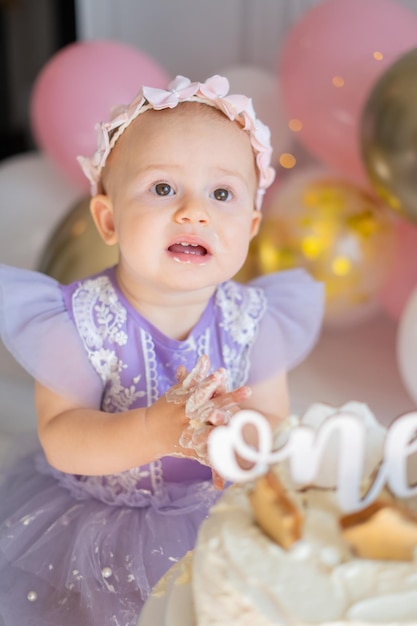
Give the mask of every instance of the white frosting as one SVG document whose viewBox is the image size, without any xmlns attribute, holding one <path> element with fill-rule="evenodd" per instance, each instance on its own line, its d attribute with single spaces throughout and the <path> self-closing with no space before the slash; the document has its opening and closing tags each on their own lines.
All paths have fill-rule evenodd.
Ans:
<svg viewBox="0 0 417 626">
<path fill-rule="evenodd" d="M 225 493 L 201 528 L 193 559 L 193 591 L 198 626 L 233 624 L 241 626 L 304 626 L 312 624 L 323 626 L 365 626 L 380 624 L 387 626 L 417 626 L 417 562 L 377 561 L 354 558 L 340 534 L 334 497 L 323 491 L 311 490 L 302 496 L 303 502 L 307 507 L 302 539 L 287 552 L 268 539 L 254 522 L 245 487 L 234 486 Z"/>
</svg>

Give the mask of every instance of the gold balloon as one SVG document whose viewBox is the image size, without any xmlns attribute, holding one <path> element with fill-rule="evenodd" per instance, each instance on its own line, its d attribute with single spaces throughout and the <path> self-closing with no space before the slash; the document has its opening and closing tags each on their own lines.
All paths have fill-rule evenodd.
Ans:
<svg viewBox="0 0 417 626">
<path fill-rule="evenodd" d="M 38 270 L 65 284 L 84 278 L 115 264 L 118 258 L 118 246 L 107 246 L 102 240 L 95 226 L 89 210 L 89 199 L 87 198 L 76 204 L 58 226 L 46 245 L 38 265 Z"/>
<path fill-rule="evenodd" d="M 261 225 L 260 231 L 251 244 L 251 253 L 256 257 L 257 267 L 253 274 L 261 275 L 280 270 L 302 267 L 308 270 L 310 274 L 325 285 L 326 295 L 325 321 L 327 325 L 340 326 L 359 322 L 377 311 L 377 296 L 387 277 L 395 249 L 394 231 L 392 227 L 393 218 L 390 212 L 381 208 L 370 194 L 353 184 L 330 176 L 304 178 L 295 176 L 277 192 Z"/>
<path fill-rule="evenodd" d="M 380 78 L 371 92 L 362 114 L 360 135 L 362 153 L 366 171 L 376 192 L 390 208 L 405 218 L 417 221 L 417 49 L 414 49 L 394 63 Z"/>
</svg>

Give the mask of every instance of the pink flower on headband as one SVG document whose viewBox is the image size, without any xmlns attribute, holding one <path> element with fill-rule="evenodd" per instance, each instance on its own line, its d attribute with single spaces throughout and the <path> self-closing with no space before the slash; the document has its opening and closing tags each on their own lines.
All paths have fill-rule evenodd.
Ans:
<svg viewBox="0 0 417 626">
<path fill-rule="evenodd" d="M 216 108 L 219 108 L 229 119 L 234 120 L 239 116 L 247 112 L 248 116 L 256 117 L 253 108 L 251 99 L 244 95 L 227 95 L 229 90 L 229 81 L 224 77 L 216 75 L 206 80 L 205 84 L 200 84 L 200 92 L 207 98 L 215 103 Z"/>
<path fill-rule="evenodd" d="M 201 93 L 205 96 L 210 99 L 222 98 L 222 97 L 226 96 L 229 90 L 229 83 L 227 78 L 217 75 L 215 75 L 207 79 L 205 83 L 200 83 L 199 86 Z"/>
<path fill-rule="evenodd" d="M 168 91 L 150 87 L 143 87 L 142 92 L 147 101 L 150 103 L 155 110 L 160 110 L 164 108 L 174 108 L 181 102 L 191 99 L 195 95 L 198 90 L 198 83 L 192 83 L 188 78 L 181 76 L 177 76 L 175 80 L 168 84 Z"/>
<path fill-rule="evenodd" d="M 275 176 L 275 171 L 270 165 L 272 149 L 270 142 L 270 133 L 268 127 L 257 120 L 251 99 L 243 95 L 228 95 L 229 83 L 226 78 L 218 75 L 208 78 L 205 83 L 191 82 L 188 78 L 178 75 L 168 86 L 168 90 L 143 86 L 129 105 L 119 105 L 112 110 L 110 120 L 105 123 L 100 123 L 96 126 L 97 134 L 97 150 L 91 158 L 83 157 L 77 157 L 84 173 L 91 183 L 91 192 L 94 196 L 99 190 L 101 174 L 111 151 L 122 134 L 137 116 L 151 109 L 160 110 L 167 108 L 175 108 L 179 103 L 189 101 L 201 102 L 218 109 L 232 121 L 236 120 L 249 135 L 256 158 L 256 162 L 259 173 L 259 182 L 256 203 L 257 210 L 261 208 L 262 198 L 266 188 L 272 184 Z"/>
</svg>

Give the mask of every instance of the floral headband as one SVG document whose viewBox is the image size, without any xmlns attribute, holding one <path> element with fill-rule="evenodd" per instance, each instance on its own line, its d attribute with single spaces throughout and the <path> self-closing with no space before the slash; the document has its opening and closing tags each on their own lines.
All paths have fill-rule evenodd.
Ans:
<svg viewBox="0 0 417 626">
<path fill-rule="evenodd" d="M 275 171 L 270 165 L 272 151 L 269 128 L 256 118 L 251 99 L 243 95 L 228 95 L 229 85 L 227 78 L 216 75 L 207 79 L 205 83 L 191 82 L 187 77 L 177 76 L 168 86 L 168 90 L 143 86 L 129 105 L 122 105 L 112 109 L 110 121 L 96 125 L 98 137 L 98 147 L 91 158 L 79 156 L 77 159 L 90 182 L 92 195 L 98 194 L 101 174 L 111 151 L 122 134 L 135 118 L 149 109 L 160 110 L 166 108 L 173 108 L 182 102 L 190 101 L 203 103 L 218 109 L 231 120 L 240 123 L 243 129 L 248 132 L 252 146 L 256 156 L 256 162 L 259 173 L 259 181 L 256 199 L 256 209 L 261 210 L 262 199 L 266 189 L 272 184 L 275 176 Z"/>
</svg>

